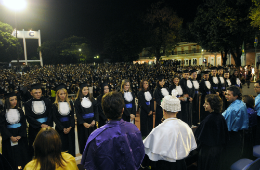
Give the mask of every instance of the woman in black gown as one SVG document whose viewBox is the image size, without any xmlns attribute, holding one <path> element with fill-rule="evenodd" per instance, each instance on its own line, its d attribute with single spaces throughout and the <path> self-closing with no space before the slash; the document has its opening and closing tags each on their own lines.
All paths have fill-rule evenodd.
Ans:
<svg viewBox="0 0 260 170">
<path fill-rule="evenodd" d="M 56 98 L 54 103 L 52 107 L 53 115 L 53 119 L 55 123 L 56 124 L 55 129 L 58 133 L 61 139 L 62 145 L 62 151 L 68 151 L 68 153 L 75 157 L 75 133 L 74 126 L 75 128 L 74 110 L 73 103 L 68 99 L 68 95 L 65 84 L 60 84 L 60 85 L 56 87 Z"/>
<path fill-rule="evenodd" d="M 107 83 L 102 83 L 101 86 L 101 93 L 97 98 L 97 102 L 98 110 L 99 118 L 98 127 L 100 127 L 106 124 L 107 119 L 104 113 L 101 105 L 102 99 L 103 96 L 110 91 L 110 85 Z"/>
<path fill-rule="evenodd" d="M 154 105 L 154 101 L 152 96 L 152 92 L 150 91 L 149 86 L 148 80 L 144 79 L 143 79 L 140 84 L 140 88 L 141 88 L 138 94 L 138 104 L 140 108 L 140 128 L 142 135 L 143 136 L 145 137 L 152 131 L 153 127 L 153 119 Z"/>
<path fill-rule="evenodd" d="M 124 111 L 122 117 L 123 120 L 129 122 L 130 122 L 134 124 L 136 113 L 135 96 L 130 87 L 130 81 L 126 79 L 124 81 L 123 79 L 121 86 L 121 90 L 120 90 L 123 96 L 125 104 Z"/>
<path fill-rule="evenodd" d="M 222 156 L 222 152 L 228 139 L 228 131 L 226 122 L 224 118 L 221 113 L 223 104 L 222 99 L 216 94 L 210 94 L 205 96 L 205 101 L 204 105 L 205 111 L 209 111 L 209 115 L 201 122 L 199 126 L 196 130 L 195 133 L 195 137 L 197 141 L 199 151 L 198 164 L 198 170 L 217 170 L 221 169 L 221 165 L 224 161 L 225 160 L 221 160 Z"/>
<path fill-rule="evenodd" d="M 98 121 L 98 117 L 97 104 L 96 100 L 89 94 L 89 90 L 88 89 L 89 85 L 87 83 L 83 83 L 81 84 L 77 94 L 77 98 L 74 105 L 77 118 L 77 128 L 78 134 L 79 150 L 81 154 L 83 153 L 87 140 L 90 134 L 94 131 L 95 127 L 95 122 Z"/>
<path fill-rule="evenodd" d="M 161 123 L 163 116 L 163 111 L 161 107 L 161 102 L 164 97 L 168 95 L 169 95 L 169 91 L 168 90 L 165 86 L 165 82 L 163 74 L 162 76 L 161 74 L 158 78 L 158 79 L 155 90 L 154 91 L 154 96 L 153 94 L 154 98 L 156 107 L 156 111 L 155 116 L 156 114 L 155 121 L 155 127 L 159 125 Z"/>
<path fill-rule="evenodd" d="M 0 124 L 2 139 L 2 153 L 14 170 L 21 169 L 25 168 L 24 167 L 30 160 L 28 152 L 28 144 L 26 126 L 27 128 L 26 119 L 23 111 L 21 108 L 17 107 L 17 97 L 15 93 L 9 93 L 5 95 L 5 107 L 3 111 L 1 112 L 0 117 Z"/>
</svg>

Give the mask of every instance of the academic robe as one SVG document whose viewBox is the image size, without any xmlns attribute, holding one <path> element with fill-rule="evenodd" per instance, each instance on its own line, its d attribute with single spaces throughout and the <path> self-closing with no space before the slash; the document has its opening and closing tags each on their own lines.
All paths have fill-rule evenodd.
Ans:
<svg viewBox="0 0 260 170">
<path fill-rule="evenodd" d="M 94 131 L 95 127 L 85 128 L 86 127 L 82 124 L 85 123 L 91 124 L 91 123 L 94 119 L 97 123 L 99 120 L 98 116 L 97 103 L 96 101 L 93 97 L 91 101 L 91 105 L 88 109 L 82 106 L 82 102 L 79 98 L 75 101 L 75 105 L 74 105 L 77 118 L 77 129 L 78 135 L 79 149 L 81 154 L 83 153 L 85 145 L 90 134 Z"/>
<path fill-rule="evenodd" d="M 185 102 L 184 100 L 181 104 L 182 116 L 182 120 L 188 124 L 190 126 L 192 126 L 192 109 L 193 111 L 192 104 L 193 106 L 192 102 L 189 101 L 189 98 L 192 98 L 193 100 L 195 92 L 194 91 L 194 87 L 190 79 L 186 80 L 188 79 L 182 78 L 179 83 L 183 91 L 183 95 L 188 94 L 189 96 Z"/>
<path fill-rule="evenodd" d="M 139 91 L 138 96 L 138 104 L 140 108 L 140 127 L 142 136 L 147 136 L 153 128 L 153 114 L 149 116 L 148 115 L 150 111 L 154 112 L 154 102 L 153 98 L 152 93 L 151 91 Z M 145 93 L 150 93 L 150 94 L 152 98 L 149 101 L 148 97 L 145 96 Z"/>
<path fill-rule="evenodd" d="M 73 104 L 70 100 L 70 106 L 71 108 L 68 113 L 63 113 L 59 110 L 57 105 L 55 104 L 52 105 L 53 119 L 56 125 L 54 129 L 58 132 L 61 139 L 62 145 L 62 150 L 63 152 L 68 151 L 68 153 L 75 157 L 75 128 L 74 109 Z M 67 134 L 66 135 L 63 131 L 64 128 L 70 128 L 68 127 L 72 127 L 69 133 Z M 64 103 L 66 102 L 61 102 Z"/>
<path fill-rule="evenodd" d="M 194 88 L 194 95 L 192 103 L 192 123 L 193 125 L 197 125 L 198 122 L 199 124 L 199 109 L 200 105 L 199 94 L 199 82 L 196 80 L 191 80 L 192 83 Z"/>
<path fill-rule="evenodd" d="M 165 170 L 173 170 L 174 168 L 180 170 L 185 170 L 186 168 L 185 159 L 189 154 L 192 150 L 197 149 L 197 145 L 192 131 L 190 127 L 184 122 L 179 119 L 175 118 L 168 118 L 162 123 L 153 129 L 147 137 L 143 141 L 145 149 L 145 153 L 149 158 L 152 162 L 151 163 L 152 169 Z"/>
<path fill-rule="evenodd" d="M 88 139 L 85 148 L 84 152 L 82 156 L 81 164 L 84 165 L 84 169 L 113 170 L 119 169 L 130 170 L 138 170 L 141 164 L 145 154 L 144 147 L 142 140 L 142 136 L 140 132 L 136 126 L 132 124 L 121 119 L 122 120 L 112 120 L 107 122 L 107 124 L 99 128 L 92 133 Z"/>
<path fill-rule="evenodd" d="M 221 163 L 223 162 L 222 157 L 224 147 L 229 139 L 227 125 L 225 120 L 223 116 L 219 113 L 212 112 L 202 121 L 196 130 L 194 135 L 197 140 L 197 144 L 199 145 L 198 170 L 218 170 L 222 168 Z"/>
<path fill-rule="evenodd" d="M 218 78 L 219 77 L 216 77 L 210 76 L 209 79 L 210 82 L 212 87 L 213 94 L 216 94 L 218 92 L 219 94 L 220 91 L 219 86 L 220 82 Z"/>
<path fill-rule="evenodd" d="M 159 125 L 161 123 L 163 116 L 163 111 L 161 106 L 161 102 L 164 97 L 165 97 L 167 92 L 168 92 L 169 95 L 168 89 L 166 88 L 157 87 L 154 91 L 153 95 L 154 99 L 155 102 L 156 100 L 156 107 L 155 116 L 156 114 L 155 119 L 155 127 Z M 162 93 L 162 89 L 166 90 L 168 91 L 164 94 Z"/>
<path fill-rule="evenodd" d="M 97 102 L 98 112 L 99 118 L 98 127 L 100 127 L 106 124 L 107 119 L 103 111 L 102 106 L 101 104 L 103 95 L 99 95 L 97 98 Z"/>
<path fill-rule="evenodd" d="M 236 78 L 233 74 L 230 79 L 232 85 L 234 85 L 242 89 L 242 86 L 241 81 L 237 76 Z"/>
<path fill-rule="evenodd" d="M 9 109 L 11 110 L 15 110 L 15 115 L 14 114 L 10 115 L 10 112 L 2 111 L 0 115 L 0 124 L 2 139 L 2 153 L 3 155 L 7 160 L 10 164 L 12 166 L 13 170 L 17 170 L 20 165 L 23 169 L 25 166 L 30 160 L 28 149 L 27 133 L 26 128 L 27 127 L 26 120 L 25 116 L 22 109 L 18 108 L 19 109 Z M 10 137 L 12 136 L 14 137 L 21 136 L 21 140 L 18 140 L 18 145 L 13 146 L 11 145 L 11 141 Z M 15 117 L 15 122 L 11 122 L 12 116 L 16 116 Z"/>
<path fill-rule="evenodd" d="M 233 101 L 230 105 L 222 114 L 226 120 L 229 133 L 230 139 L 227 144 L 225 150 L 225 169 L 229 168 L 234 162 L 241 158 L 242 154 L 243 142 L 244 138 L 243 131 L 244 129 L 248 129 L 249 125 L 249 120 L 245 103 L 240 100 L 236 99 L 238 100 Z"/>
<path fill-rule="evenodd" d="M 41 125 L 44 124 L 45 124 L 52 127 L 53 125 L 52 108 L 51 104 L 49 100 L 43 97 L 42 96 L 39 100 L 35 99 L 31 99 L 24 103 L 25 110 L 25 114 L 27 119 L 27 121 L 29 124 L 28 134 L 29 148 L 30 152 L 30 156 L 33 156 L 34 154 L 33 146 L 32 146 L 37 134 L 41 129 Z M 39 108 L 36 104 L 37 102 L 41 102 L 43 105 Z M 35 108 L 33 107 L 35 104 Z"/>
<path fill-rule="evenodd" d="M 125 95 L 124 97 L 124 93 L 122 93 L 122 95 L 124 99 L 125 104 L 124 109 L 123 116 L 122 114 L 122 119 L 125 121 L 130 122 L 130 114 L 132 114 L 136 116 L 136 112 L 135 97 L 134 92 L 128 92 L 131 93 L 132 97 L 132 100 L 131 101 L 127 101 Z"/>
<path fill-rule="evenodd" d="M 210 81 L 207 81 L 203 79 L 202 81 L 201 79 L 199 90 L 201 93 L 201 97 L 200 112 L 200 122 L 204 120 L 203 119 L 210 113 L 206 111 L 205 112 L 205 108 L 203 106 L 205 102 L 205 99 L 206 95 L 214 93 L 213 92 L 212 87 Z"/>
<path fill-rule="evenodd" d="M 178 93 L 177 98 L 184 96 L 183 95 L 183 91 L 181 86 L 179 85 L 177 86 L 174 84 L 170 86 L 169 89 L 170 94 L 172 95 L 172 90 L 175 90 L 173 89 L 177 90 Z M 183 120 L 183 118 L 182 115 L 183 117 L 182 111 L 179 111 L 177 115 L 177 118 Z M 181 105 L 182 105 L 184 101 L 180 100 L 181 101 Z"/>
</svg>

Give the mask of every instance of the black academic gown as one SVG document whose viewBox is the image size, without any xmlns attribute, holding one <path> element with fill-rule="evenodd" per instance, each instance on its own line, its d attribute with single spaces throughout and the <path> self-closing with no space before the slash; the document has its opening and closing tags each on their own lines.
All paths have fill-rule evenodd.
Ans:
<svg viewBox="0 0 260 170">
<path fill-rule="evenodd" d="M 199 82 L 196 80 L 191 80 L 193 84 L 194 90 L 194 95 L 192 103 L 192 123 L 193 125 L 197 125 L 198 122 L 199 124 L 199 110 L 200 102 L 199 98 L 200 100 L 199 95 Z"/>
<path fill-rule="evenodd" d="M 122 95 L 124 99 L 125 104 L 124 109 L 123 116 L 122 114 L 122 119 L 125 121 L 130 122 L 130 114 L 132 114 L 136 116 L 136 112 L 135 97 L 134 92 L 131 92 L 133 98 L 132 101 L 128 101 L 124 98 L 124 94 L 122 92 Z"/>
<path fill-rule="evenodd" d="M 217 76 L 215 80 L 217 81 L 215 82 L 213 78 L 215 77 L 211 76 L 209 78 L 210 83 L 211 83 L 213 95 L 214 94 L 218 93 L 216 92 L 220 93 L 220 91 L 219 87 L 220 85 L 219 86 L 220 83 L 219 79 L 218 78 Z"/>
<path fill-rule="evenodd" d="M 188 94 L 189 96 L 185 102 L 184 100 L 181 104 L 182 116 L 182 121 L 183 121 L 189 125 L 190 127 L 192 124 L 192 102 L 189 101 L 189 97 L 194 98 L 194 93 L 195 95 L 193 84 L 192 86 L 192 81 L 191 83 L 192 87 L 190 88 L 188 87 L 187 82 L 189 80 L 182 78 L 179 83 L 183 91 L 183 95 Z"/>
<path fill-rule="evenodd" d="M 176 89 L 177 86 L 174 84 L 170 86 L 169 89 L 170 94 L 171 94 L 173 89 Z M 182 114 L 183 116 L 182 111 L 179 111 L 177 115 L 177 118 L 183 120 Z M 178 98 L 183 96 L 183 94 L 179 95 L 181 94 L 178 94 L 177 97 Z M 181 106 L 184 101 L 181 100 L 179 100 L 181 101 Z M 181 85 L 180 88 L 182 88 Z M 182 89 L 182 91 L 183 91 L 183 90 Z"/>
<path fill-rule="evenodd" d="M 233 74 L 230 79 L 232 85 L 234 85 L 242 89 L 242 85 L 240 80 L 240 83 L 238 85 L 237 80 L 237 79 L 241 80 L 237 77 L 236 78 Z"/>
<path fill-rule="evenodd" d="M 98 112 L 99 118 L 98 127 L 100 127 L 106 124 L 107 118 L 104 113 L 102 107 L 102 105 L 101 104 L 103 95 L 99 95 L 97 98 L 97 102 Z"/>
<path fill-rule="evenodd" d="M 223 150 L 228 140 L 228 131 L 226 122 L 223 116 L 219 113 L 212 112 L 201 122 L 199 126 L 196 130 L 194 135 L 197 140 L 198 147 L 199 151 L 198 164 L 198 170 L 217 170 L 221 169 L 223 160 Z"/>
<path fill-rule="evenodd" d="M 153 92 L 149 91 L 152 97 L 152 99 L 149 101 L 146 100 L 144 95 L 145 91 L 139 91 L 138 96 L 138 104 L 140 108 L 140 127 L 142 136 L 146 136 L 152 131 L 153 127 L 153 114 L 149 116 L 148 115 L 150 111 L 154 112 L 154 102 L 152 94 L 152 93 Z"/>
<path fill-rule="evenodd" d="M 161 87 L 157 87 L 154 92 L 153 95 L 154 99 L 156 102 L 156 111 L 155 116 L 156 114 L 155 121 L 155 127 L 159 125 L 161 123 L 163 116 L 163 111 L 161 106 L 159 105 L 161 105 L 161 101 L 164 97 L 161 91 L 162 88 Z M 166 89 L 168 90 L 167 87 Z"/>
<path fill-rule="evenodd" d="M 67 115 L 61 115 L 61 114 L 58 109 L 58 106 L 55 104 L 52 105 L 53 117 L 53 119 L 56 125 L 54 129 L 58 132 L 61 139 L 62 145 L 62 151 L 65 152 L 67 151 L 70 154 L 75 157 L 75 127 L 74 110 L 73 103 L 70 101 L 71 110 L 70 111 Z M 63 131 L 64 128 L 70 128 L 68 127 L 72 127 L 69 133 L 67 134 L 66 135 Z"/>
<path fill-rule="evenodd" d="M 52 127 L 53 125 L 52 109 L 51 102 L 47 99 L 43 97 L 42 98 L 38 100 L 36 99 L 31 99 L 25 103 L 24 104 L 26 117 L 29 124 L 28 135 L 29 144 L 30 156 L 33 156 L 34 154 L 33 146 L 32 146 L 37 134 L 41 129 L 41 125 L 44 124 L 45 124 Z M 44 105 L 45 105 L 45 109 L 43 113 L 35 113 L 37 112 L 33 111 L 33 107 L 32 105 L 34 101 L 43 101 Z M 45 118 L 48 121 L 40 121 Z"/>
<path fill-rule="evenodd" d="M 2 111 L 0 115 L 0 123 L 2 139 L 2 153 L 3 155 L 7 160 L 10 164 L 12 166 L 13 170 L 17 170 L 20 165 L 23 169 L 27 163 L 31 160 L 29 156 L 28 146 L 27 135 L 26 126 L 27 128 L 26 120 L 25 116 L 21 108 L 18 109 L 20 116 L 20 120 L 17 122 L 11 124 L 16 124 L 20 123 L 21 125 L 22 126 L 15 128 L 13 128 L 7 127 L 11 125 L 7 120 L 6 115 L 6 111 Z M 21 138 L 18 142 L 18 145 L 12 146 L 11 145 L 10 137 L 12 136 L 14 137 L 21 136 Z"/>
<path fill-rule="evenodd" d="M 85 128 L 83 124 L 84 123 L 92 124 L 91 123 L 94 119 L 97 123 L 99 121 L 98 116 L 97 103 L 95 99 L 93 97 L 92 100 L 92 104 L 89 108 L 85 108 L 81 105 L 81 101 L 79 98 L 75 101 L 75 105 L 74 105 L 77 118 L 77 128 L 78 136 L 79 148 L 81 155 L 84 151 L 84 149 L 88 138 L 90 134 L 94 131 L 95 127 Z M 87 115 L 91 113 L 94 113 L 94 117 L 89 118 L 85 118 L 82 116 Z"/>
<path fill-rule="evenodd" d="M 206 85 L 206 81 L 204 79 L 200 82 L 200 86 L 199 90 L 201 93 L 201 97 L 200 112 L 200 123 L 208 114 L 208 113 L 203 106 L 205 102 L 205 99 L 206 95 L 214 93 L 213 92 L 212 87 L 211 85 L 209 89 Z"/>
</svg>

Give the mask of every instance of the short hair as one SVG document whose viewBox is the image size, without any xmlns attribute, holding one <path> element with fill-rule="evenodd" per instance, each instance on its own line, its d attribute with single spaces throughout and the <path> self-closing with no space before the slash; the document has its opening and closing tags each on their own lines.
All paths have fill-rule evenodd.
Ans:
<svg viewBox="0 0 260 170">
<path fill-rule="evenodd" d="M 206 94 L 205 101 L 206 101 L 208 102 L 212 110 L 214 110 L 214 112 L 219 113 L 221 113 L 222 112 L 223 102 L 221 98 L 220 99 L 219 95 L 215 94 L 208 94 L 207 96 Z"/>
<path fill-rule="evenodd" d="M 234 85 L 231 86 L 226 89 L 233 92 L 233 96 L 238 96 L 237 100 L 238 99 L 241 100 L 242 98 L 242 93 L 240 88 Z"/>
<path fill-rule="evenodd" d="M 114 91 L 106 94 L 102 97 L 102 108 L 107 118 L 110 119 L 114 120 L 120 118 L 122 114 L 122 108 L 123 110 L 125 103 L 122 95 L 123 94 L 118 92 Z"/>
<path fill-rule="evenodd" d="M 254 109 L 254 107 L 255 101 L 253 96 L 251 95 L 246 95 L 242 96 L 242 99 L 245 104 L 246 104 L 247 108 L 251 108 Z"/>
</svg>

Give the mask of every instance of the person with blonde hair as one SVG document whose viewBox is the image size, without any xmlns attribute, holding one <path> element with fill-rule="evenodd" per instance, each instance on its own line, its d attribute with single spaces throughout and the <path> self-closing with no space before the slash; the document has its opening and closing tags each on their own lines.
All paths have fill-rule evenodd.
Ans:
<svg viewBox="0 0 260 170">
<path fill-rule="evenodd" d="M 136 113 L 135 96 L 131 89 L 130 85 L 130 81 L 126 79 L 124 81 L 123 79 L 121 86 L 121 90 L 120 90 L 123 96 L 125 104 L 124 111 L 122 117 L 123 120 L 129 122 L 133 122 L 133 124 L 135 119 Z"/>
<path fill-rule="evenodd" d="M 53 117 L 53 119 L 55 123 L 56 124 L 55 129 L 59 134 L 61 139 L 62 145 L 62 151 L 67 151 L 73 156 L 75 156 L 75 133 L 74 126 L 75 128 L 74 110 L 73 103 L 69 100 L 68 95 L 65 84 L 61 84 L 56 87 L 56 98 L 54 103 L 52 107 Z"/>
<path fill-rule="evenodd" d="M 37 135 L 33 144 L 34 150 L 34 156 L 33 160 L 28 163 L 25 167 L 24 170 L 78 170 L 75 159 L 73 156 L 68 153 L 64 152 L 61 152 L 62 146 L 62 144 L 59 135 L 55 130 L 50 127 L 46 127 L 48 128 L 42 128 Z"/>
</svg>

